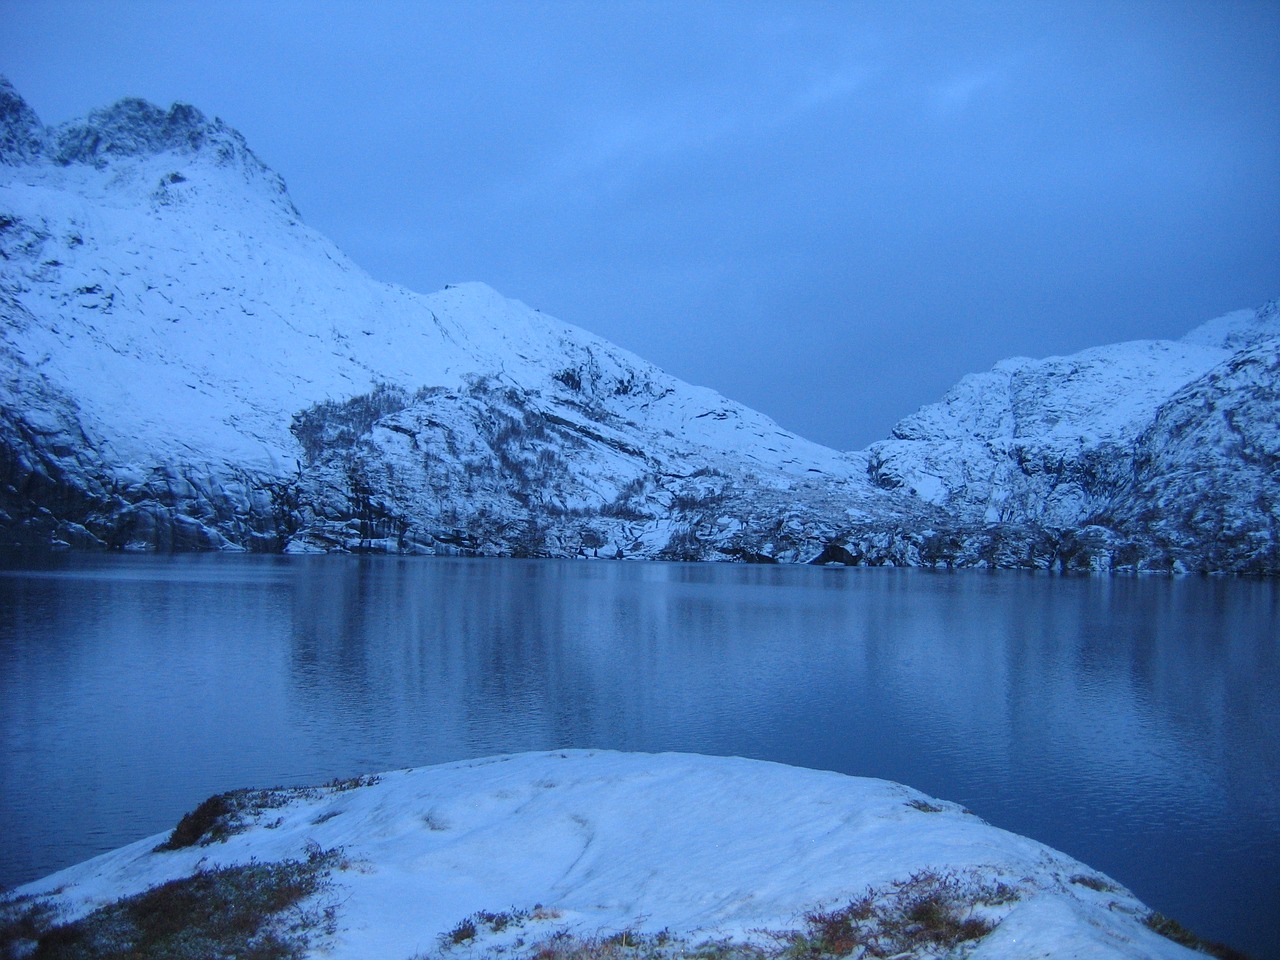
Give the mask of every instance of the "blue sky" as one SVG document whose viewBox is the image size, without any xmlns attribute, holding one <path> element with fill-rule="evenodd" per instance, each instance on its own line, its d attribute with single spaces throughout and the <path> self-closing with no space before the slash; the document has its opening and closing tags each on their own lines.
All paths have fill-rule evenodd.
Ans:
<svg viewBox="0 0 1280 960">
<path fill-rule="evenodd" d="M 239 129 L 262 159 L 284 176 L 303 215 L 374 275 L 424 292 L 454 281 L 483 280 L 508 295 L 611 339 L 672 372 L 762 410 L 796 432 L 842 449 L 865 446 L 959 378 L 1010 355 L 1046 356 L 1122 339 L 1177 336 L 1207 318 L 1280 295 L 1280 4 L 1237 2 L 916 3 L 912 2 L 380 2 L 362 3 L 0 0 L 0 67 L 47 124 L 62 123 L 124 96 L 191 103 Z"/>
</svg>

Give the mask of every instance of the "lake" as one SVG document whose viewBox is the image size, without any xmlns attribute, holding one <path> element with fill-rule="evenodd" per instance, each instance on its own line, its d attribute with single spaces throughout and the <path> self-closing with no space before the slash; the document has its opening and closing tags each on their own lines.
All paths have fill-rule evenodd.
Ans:
<svg viewBox="0 0 1280 960">
<path fill-rule="evenodd" d="M 1280 957 L 1280 584 L 1274 582 L 1199 578 L 1064 578 L 1038 574 L 659 563 L 352 557 L 60 555 L 0 560 L 0 887 L 11 886 L 164 829 L 211 793 L 244 786 L 293 785 L 489 754 L 570 747 L 740 755 L 899 781 L 966 806 L 993 824 L 1035 837 L 1111 875 L 1155 908 L 1259 958 Z"/>
</svg>

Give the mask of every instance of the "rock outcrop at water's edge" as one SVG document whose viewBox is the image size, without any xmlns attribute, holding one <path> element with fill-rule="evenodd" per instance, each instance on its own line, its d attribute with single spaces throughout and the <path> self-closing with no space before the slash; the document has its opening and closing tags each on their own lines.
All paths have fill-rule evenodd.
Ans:
<svg viewBox="0 0 1280 960">
<path fill-rule="evenodd" d="M 473 283 L 422 296 L 374 281 L 301 221 L 280 180 L 233 130 L 185 105 L 165 110 L 131 99 L 59 128 L 47 129 L 7 82 L 0 99 L 0 542 L 44 547 L 398 552 L 1114 570 L 1279 572 L 1278 303 L 1214 320 L 1180 340 L 1119 344 L 1046 360 L 1012 359 L 961 381 L 943 400 L 912 415 L 866 452 L 840 453 L 806 441 L 744 406 L 677 380 L 616 346 Z"/>
<path fill-rule="evenodd" d="M 737 758 L 565 751 L 495 757 L 332 782 L 324 787 L 239 791 L 210 798 L 186 816 L 171 834 L 154 836 L 20 888 L 0 904 L 0 949 L 34 948 L 39 938 L 65 946 L 128 940 L 150 956 L 168 955 L 166 936 L 227 954 L 227 940 L 262 931 L 302 955 L 343 958 L 529 956 L 671 960 L 691 953 L 762 960 L 867 955 L 922 959 L 941 955 L 1007 959 L 1084 956 L 1122 960 L 1186 960 L 1203 956 L 1168 938 L 1199 944 L 1186 930 L 1148 909 L 1120 884 L 1054 849 L 988 825 L 966 810 L 895 783 Z M 116 905 L 165 906 L 166 923 L 145 925 L 147 911 Z"/>
</svg>

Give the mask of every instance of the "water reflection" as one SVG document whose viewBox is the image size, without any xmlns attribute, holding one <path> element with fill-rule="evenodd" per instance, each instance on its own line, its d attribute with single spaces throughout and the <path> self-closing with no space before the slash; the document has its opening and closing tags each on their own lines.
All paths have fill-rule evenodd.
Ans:
<svg viewBox="0 0 1280 960">
<path fill-rule="evenodd" d="M 1223 580 L 1062 579 L 1014 574 L 569 562 L 399 560 L 387 558 L 114 558 L 59 558 L 38 569 L 0 571 L 0 883 L 11 883 L 167 826 L 207 793 L 248 784 L 297 783 L 488 753 L 569 746 L 736 754 L 898 780 L 965 804 L 993 823 L 1043 839 L 1116 876 L 1153 904 L 1213 936 L 1269 953 L 1280 940 L 1280 925 L 1257 905 L 1280 900 L 1280 709 L 1277 705 L 1279 598 L 1274 584 Z"/>
</svg>

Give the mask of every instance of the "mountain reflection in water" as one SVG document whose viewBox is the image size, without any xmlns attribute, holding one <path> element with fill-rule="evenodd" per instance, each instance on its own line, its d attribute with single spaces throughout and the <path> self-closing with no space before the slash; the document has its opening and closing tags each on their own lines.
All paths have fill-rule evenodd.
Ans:
<svg viewBox="0 0 1280 960">
<path fill-rule="evenodd" d="M 0 583 L 0 885 L 11 885 L 166 828 L 207 794 L 238 787 L 304 783 L 493 753 L 571 747 L 738 755 L 895 780 L 965 805 L 988 821 L 1060 848 L 1121 881 L 1151 905 L 1202 934 L 1263 955 L 1280 955 L 1280 922 L 1265 905 L 1280 902 L 1280 592 L 1272 582 L 1191 578 L 1068 578 L 1010 573 L 567 561 L 455 560 L 337 557 L 63 556 L 8 563 Z"/>
</svg>

